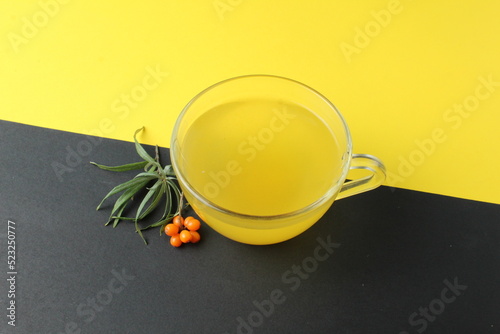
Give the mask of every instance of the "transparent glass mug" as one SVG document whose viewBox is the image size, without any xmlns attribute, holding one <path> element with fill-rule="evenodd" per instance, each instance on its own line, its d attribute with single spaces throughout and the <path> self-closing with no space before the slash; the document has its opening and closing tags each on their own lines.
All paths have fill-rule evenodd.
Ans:
<svg viewBox="0 0 500 334">
<path fill-rule="evenodd" d="M 266 75 L 248 75 L 222 81 L 202 91 L 187 104 L 176 121 L 171 140 L 171 161 L 184 195 L 197 214 L 217 232 L 238 242 L 261 245 L 281 242 L 297 236 L 315 223 L 329 208 L 334 200 L 350 196 L 376 188 L 385 181 L 385 168 L 380 160 L 370 155 L 352 154 L 352 141 L 346 122 L 336 107 L 317 91 L 296 81 L 281 77 Z M 349 170 L 364 170 L 361 176 L 345 181 Z"/>
</svg>

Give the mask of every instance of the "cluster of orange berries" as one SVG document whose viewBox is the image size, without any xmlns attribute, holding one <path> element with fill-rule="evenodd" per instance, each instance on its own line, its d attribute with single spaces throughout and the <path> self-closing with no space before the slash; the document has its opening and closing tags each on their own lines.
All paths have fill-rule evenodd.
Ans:
<svg viewBox="0 0 500 334">
<path fill-rule="evenodd" d="M 179 215 L 173 218 L 172 223 L 166 224 L 164 231 L 166 235 L 170 236 L 170 244 L 175 247 L 180 247 L 184 243 L 196 243 L 200 241 L 200 235 L 198 232 L 201 226 L 200 220 L 190 216 L 185 218 Z"/>
</svg>

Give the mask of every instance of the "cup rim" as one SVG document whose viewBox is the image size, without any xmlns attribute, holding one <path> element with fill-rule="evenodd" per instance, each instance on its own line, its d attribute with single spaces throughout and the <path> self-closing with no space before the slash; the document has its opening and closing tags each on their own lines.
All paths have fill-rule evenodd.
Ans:
<svg viewBox="0 0 500 334">
<path fill-rule="evenodd" d="M 323 95 L 313 88 L 303 83 L 296 80 L 281 76 L 268 74 L 247 74 L 228 78 L 211 85 L 198 93 L 188 102 L 179 115 L 174 126 L 171 137 L 170 153 L 171 163 L 177 177 L 196 199 L 210 208 L 225 214 L 235 217 L 254 220 L 274 220 L 301 215 L 319 206 L 327 201 L 337 194 L 345 180 L 351 163 L 352 155 L 352 140 L 350 132 L 346 122 L 342 115 L 332 102 Z M 238 80 L 250 79 L 251 78 L 262 78 L 282 80 L 290 82 L 308 90 L 312 93 L 317 95 L 323 102 L 327 104 L 330 108 L 339 118 L 344 129 L 347 141 L 347 149 L 346 147 L 347 158 L 344 163 L 341 177 L 319 198 L 313 202 L 299 209 L 281 214 L 271 215 L 256 215 L 241 213 L 225 208 L 211 201 L 197 191 L 188 181 L 178 167 L 174 152 L 177 150 L 175 144 L 178 131 L 185 115 L 193 104 L 206 93 L 222 85 Z"/>
</svg>

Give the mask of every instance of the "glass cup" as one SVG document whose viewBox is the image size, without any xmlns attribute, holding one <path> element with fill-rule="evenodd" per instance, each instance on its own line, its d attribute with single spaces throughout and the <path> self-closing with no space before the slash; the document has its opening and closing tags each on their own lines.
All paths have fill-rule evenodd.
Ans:
<svg viewBox="0 0 500 334">
<path fill-rule="evenodd" d="M 376 188 L 385 181 L 385 166 L 374 155 L 352 154 L 352 141 L 346 122 L 334 105 L 318 92 L 299 82 L 282 77 L 266 75 L 249 75 L 229 79 L 215 84 L 201 92 L 188 103 L 176 121 L 171 140 L 171 162 L 185 196 L 197 214 L 216 231 L 233 240 L 244 243 L 261 245 L 281 242 L 297 236 L 315 223 L 325 213 L 335 200 L 350 196 Z M 358 175 L 346 181 L 349 170 L 363 171 Z"/>
</svg>

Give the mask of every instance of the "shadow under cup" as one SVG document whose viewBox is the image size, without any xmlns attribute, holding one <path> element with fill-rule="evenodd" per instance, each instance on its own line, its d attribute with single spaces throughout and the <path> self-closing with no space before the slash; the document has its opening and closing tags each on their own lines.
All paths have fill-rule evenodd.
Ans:
<svg viewBox="0 0 500 334">
<path fill-rule="evenodd" d="M 182 111 L 174 127 L 171 142 L 171 161 L 184 195 L 198 215 L 215 230 L 233 240 L 250 244 L 270 244 L 285 241 L 303 232 L 311 226 L 326 212 L 340 192 L 346 190 L 344 197 L 376 187 L 383 181 L 380 177 L 374 182 L 373 175 L 346 186 L 345 179 L 353 159 L 349 130 L 342 116 L 328 100 L 316 91 L 298 82 L 280 77 L 264 75 L 250 75 L 225 80 L 206 89 L 193 98 Z"/>
</svg>

